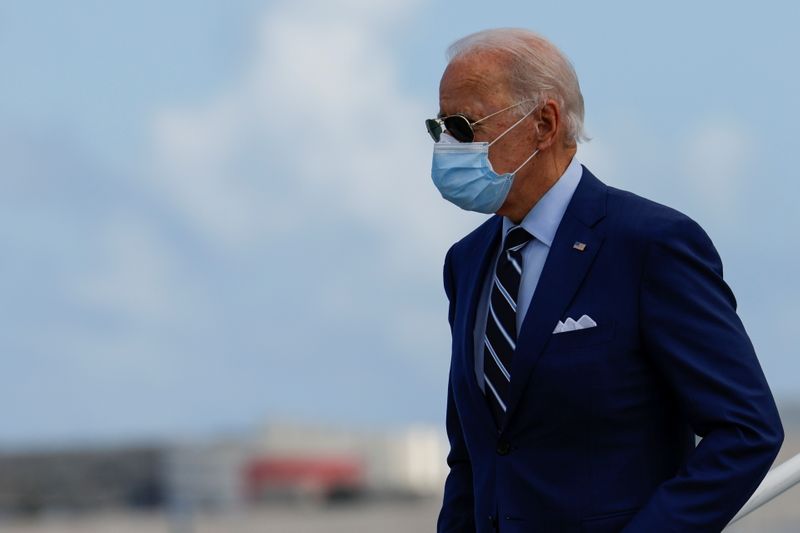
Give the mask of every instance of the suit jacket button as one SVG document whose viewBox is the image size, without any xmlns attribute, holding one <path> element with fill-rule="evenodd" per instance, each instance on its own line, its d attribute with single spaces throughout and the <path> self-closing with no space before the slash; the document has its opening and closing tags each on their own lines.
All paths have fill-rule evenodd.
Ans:
<svg viewBox="0 0 800 533">
<path fill-rule="evenodd" d="M 499 455 L 506 455 L 509 453 L 510 449 L 510 443 L 506 440 L 502 439 L 498 442 L 497 446 L 496 451 Z"/>
</svg>

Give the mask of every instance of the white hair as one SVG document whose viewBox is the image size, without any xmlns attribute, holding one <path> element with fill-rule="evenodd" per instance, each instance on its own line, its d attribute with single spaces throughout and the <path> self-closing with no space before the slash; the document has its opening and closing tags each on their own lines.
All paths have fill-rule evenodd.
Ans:
<svg viewBox="0 0 800 533">
<path fill-rule="evenodd" d="M 567 142 L 581 142 L 589 139 L 584 132 L 584 103 L 575 69 L 567 57 L 556 47 L 546 39 L 529 30 L 510 28 L 502 28 L 480 31 L 459 39 L 448 47 L 447 52 L 448 63 L 465 54 L 477 51 L 489 51 L 498 52 L 510 58 L 509 79 L 509 88 L 518 99 L 533 99 L 533 104 L 520 106 L 519 112 L 524 113 L 552 98 L 558 102 L 564 117 L 565 133 Z"/>
</svg>

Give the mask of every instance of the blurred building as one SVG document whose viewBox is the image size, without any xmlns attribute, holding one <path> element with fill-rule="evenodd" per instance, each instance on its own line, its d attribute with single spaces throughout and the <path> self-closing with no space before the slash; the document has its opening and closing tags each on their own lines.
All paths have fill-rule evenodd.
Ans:
<svg viewBox="0 0 800 533">
<path fill-rule="evenodd" d="M 166 502 L 171 508 L 182 509 L 226 510 L 242 505 L 244 501 L 243 467 L 258 452 L 251 437 L 246 435 L 235 438 L 231 437 L 207 440 L 186 441 L 169 445 L 163 449 L 164 458 L 162 476 L 166 494 Z"/>
<path fill-rule="evenodd" d="M 102 510 L 124 507 L 131 508 L 150 508 L 162 506 L 164 498 L 162 451 L 156 447 L 136 448 L 125 448 L 52 451 L 0 455 L 0 515 L 35 515 L 45 512 Z"/>
<path fill-rule="evenodd" d="M 437 494 L 441 491 L 446 474 L 447 439 L 442 430 L 434 426 L 418 425 L 381 431 L 374 430 L 350 431 L 338 428 L 286 423 L 270 425 L 259 438 L 259 447 L 265 457 L 335 457 L 341 460 L 361 465 L 363 472 L 361 490 L 374 496 L 429 496 Z"/>
<path fill-rule="evenodd" d="M 291 500 L 322 502 L 347 498 L 410 498 L 434 496 L 441 492 L 446 474 L 447 437 L 438 428 L 421 425 L 384 431 L 347 429 L 306 424 L 278 423 L 247 434 L 222 438 L 186 440 L 145 447 L 43 451 L 35 453 L 7 453 L 0 456 L 0 516 L 138 508 L 168 507 L 177 511 L 225 511 L 246 506 Z"/>
</svg>

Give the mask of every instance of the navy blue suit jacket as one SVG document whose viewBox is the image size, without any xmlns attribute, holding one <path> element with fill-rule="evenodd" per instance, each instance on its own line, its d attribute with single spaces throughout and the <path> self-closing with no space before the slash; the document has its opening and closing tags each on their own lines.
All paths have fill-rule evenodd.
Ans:
<svg viewBox="0 0 800 533">
<path fill-rule="evenodd" d="M 723 279 L 721 261 L 709 237 L 693 220 L 675 210 L 606 185 L 584 168 L 582 178 L 558 229 L 518 337 L 512 365 L 505 423 L 498 429 L 475 378 L 473 333 L 478 293 L 500 239 L 501 217 L 493 216 L 449 249 L 444 263 L 444 284 L 449 303 L 452 349 L 447 398 L 446 425 L 450 446 L 447 462 L 450 468 L 437 527 L 439 533 L 491 532 L 720 532 L 758 486 L 778 453 L 784 434 L 774 401 L 748 336 L 736 312 L 736 299 Z M 586 314 L 596 321 L 597 327 L 553 335 L 557 321 Z M 586 243 L 583 252 L 573 248 L 575 242 Z M 695 433 L 703 438 L 695 447 Z"/>
</svg>

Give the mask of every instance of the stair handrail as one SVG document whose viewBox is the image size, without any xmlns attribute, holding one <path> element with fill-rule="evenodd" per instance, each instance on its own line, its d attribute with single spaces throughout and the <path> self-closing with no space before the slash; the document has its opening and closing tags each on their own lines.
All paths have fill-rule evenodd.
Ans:
<svg viewBox="0 0 800 533">
<path fill-rule="evenodd" d="M 800 482 L 800 453 L 769 471 L 759 486 L 750 498 L 728 524 L 729 526 L 738 520 L 752 512 L 783 493 Z"/>
</svg>

